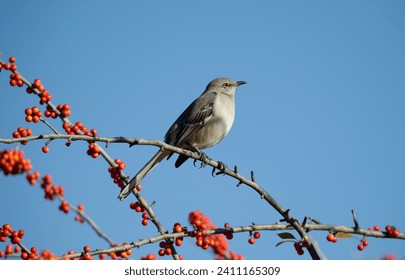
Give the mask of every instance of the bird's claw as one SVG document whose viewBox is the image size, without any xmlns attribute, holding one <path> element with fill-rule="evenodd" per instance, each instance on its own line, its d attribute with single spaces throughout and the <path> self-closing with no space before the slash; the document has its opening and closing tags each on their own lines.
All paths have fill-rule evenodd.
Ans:
<svg viewBox="0 0 405 280">
<path fill-rule="evenodd" d="M 221 174 L 226 175 L 226 171 L 228 168 L 223 162 L 219 161 L 218 162 L 218 166 L 213 168 L 212 172 L 212 176 L 216 175 L 220 175 Z M 219 171 L 215 173 L 215 170 L 218 169 Z"/>
<path fill-rule="evenodd" d="M 198 153 L 200 157 L 201 164 L 199 168 L 201 168 L 206 166 L 208 161 L 211 160 L 206 154 L 201 151 L 198 152 Z M 193 161 L 194 166 L 196 166 L 196 161 L 197 163 L 198 159 L 194 159 L 194 163 Z"/>
</svg>

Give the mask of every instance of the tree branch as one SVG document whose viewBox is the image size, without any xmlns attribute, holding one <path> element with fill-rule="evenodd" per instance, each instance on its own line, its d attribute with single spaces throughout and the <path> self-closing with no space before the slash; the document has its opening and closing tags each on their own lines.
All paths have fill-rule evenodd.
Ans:
<svg viewBox="0 0 405 280">
<path fill-rule="evenodd" d="M 308 235 L 304 227 L 295 219 L 291 216 L 288 209 L 284 209 L 272 196 L 253 180 L 250 180 L 238 173 L 229 169 L 220 162 L 209 159 L 204 159 L 204 164 L 212 166 L 214 168 L 219 168 L 227 175 L 234 178 L 240 183 L 237 184 L 244 184 L 250 187 L 258 193 L 262 199 L 266 200 L 283 218 L 281 221 L 285 221 L 288 223 L 297 231 L 301 238 L 307 241 L 309 245 L 308 250 L 313 259 L 319 259 L 323 258 L 323 254 L 319 251 L 321 250 L 315 246 L 313 240 Z M 79 140 L 112 143 L 126 143 L 132 145 L 151 145 L 172 151 L 179 154 L 185 155 L 196 160 L 201 160 L 201 156 L 188 150 L 183 149 L 173 146 L 161 141 L 153 140 L 147 140 L 138 138 L 112 137 L 113 138 L 95 136 L 95 137 L 80 135 L 54 134 L 43 134 L 34 136 L 11 139 L 0 139 L 0 142 L 9 144 L 24 141 L 30 141 L 42 139 L 69 139 L 72 141 Z M 134 193 L 138 200 L 144 205 L 152 220 L 158 228 L 161 234 L 164 234 L 163 229 L 157 220 L 155 215 L 151 208 L 137 191 L 134 189 Z M 123 174 L 121 175 L 125 177 L 124 180 L 129 184 L 129 179 Z"/>
</svg>

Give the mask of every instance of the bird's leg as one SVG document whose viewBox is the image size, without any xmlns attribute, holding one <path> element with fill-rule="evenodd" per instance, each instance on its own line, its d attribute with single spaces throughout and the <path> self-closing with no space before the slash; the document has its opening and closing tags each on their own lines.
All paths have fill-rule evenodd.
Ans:
<svg viewBox="0 0 405 280">
<path fill-rule="evenodd" d="M 207 163 L 210 159 L 207 155 L 198 148 L 195 146 L 191 144 L 189 144 L 190 147 L 192 151 L 197 153 L 200 157 L 201 163 L 200 169 L 202 167 L 205 167 Z M 194 167 L 197 160 L 198 159 L 195 159 L 193 165 L 194 163 Z"/>
</svg>

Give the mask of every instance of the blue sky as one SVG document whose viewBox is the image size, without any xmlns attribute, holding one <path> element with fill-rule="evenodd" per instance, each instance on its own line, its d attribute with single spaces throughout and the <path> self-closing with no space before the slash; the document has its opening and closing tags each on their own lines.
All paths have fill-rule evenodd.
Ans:
<svg viewBox="0 0 405 280">
<path fill-rule="evenodd" d="M 102 136 L 122 136 L 161 140 L 171 124 L 188 104 L 200 94 L 211 79 L 224 76 L 249 82 L 238 90 L 236 120 L 225 141 L 205 151 L 209 156 L 230 166 L 237 165 L 241 173 L 248 176 L 253 169 L 257 182 L 297 218 L 311 216 L 324 223 L 353 226 L 350 210 L 355 208 L 361 227 L 392 224 L 404 231 L 405 227 L 403 203 L 405 179 L 405 129 L 404 118 L 405 96 L 405 18 L 403 1 L 203 1 L 70 1 L 66 3 L 51 1 L 21 2 L 10 1 L 1 4 L 3 15 L 0 19 L 0 48 L 3 60 L 15 55 L 21 73 L 30 80 L 40 78 L 52 95 L 54 104 L 70 103 L 72 110 L 71 122 L 82 121 L 88 128 L 95 127 Z M 198 209 L 205 213 L 220 227 L 227 221 L 234 226 L 254 223 L 273 223 L 281 219 L 278 214 L 247 187 L 235 188 L 235 181 L 227 177 L 211 178 L 211 168 L 198 169 L 189 161 L 177 170 L 173 160 L 162 162 L 143 182 L 143 195 L 150 201 L 156 201 L 155 212 L 165 227 L 170 228 L 176 221 L 186 225 L 189 212 Z M 41 152 L 42 141 L 22 147 L 37 171 L 52 174 L 55 184 L 65 186 L 65 199 L 74 204 L 84 203 L 86 211 L 115 242 L 133 241 L 158 234 L 154 226 L 142 227 L 140 216 L 129 210 L 130 199 L 120 203 L 116 198 L 119 189 L 110 181 L 105 161 L 88 157 L 85 143 L 74 143 L 68 150 L 62 141 L 53 141 L 49 155 Z M 0 221 L 25 230 L 24 242 L 28 245 L 51 250 L 60 255 L 69 250 L 80 251 L 85 244 L 93 248 L 105 248 L 107 244 L 85 225 L 74 222 L 72 213 L 67 216 L 57 210 L 58 204 L 44 201 L 38 187 L 29 187 L 23 177 L 1 177 L 2 201 L 0 205 Z M 18 126 L 31 127 L 35 133 L 50 133 L 45 126 L 24 123 L 24 109 L 38 104 L 38 100 L 19 89 L 8 87 L 8 74 L 0 73 L 0 138 L 9 137 Z M 389 252 L 404 258 L 405 245 L 402 241 L 369 239 L 370 245 L 362 252 L 357 252 L 355 239 L 340 240 L 336 245 L 325 241 L 326 233 L 312 233 L 329 259 L 376 259 Z M 309 253 L 299 258 L 290 244 L 275 248 L 278 238 L 274 232 L 263 232 L 260 240 L 253 246 L 248 244 L 248 233 L 237 235 L 230 243 L 231 249 L 249 259 L 309 259 Z M 129 148 L 121 144 L 113 144 L 107 150 L 111 157 L 127 162 L 126 174 L 133 175 L 155 152 L 156 148 L 142 146 Z M 186 242 L 178 251 L 187 259 L 211 259 L 212 255 L 194 246 L 192 242 Z M 134 258 L 159 251 L 157 244 L 134 250 Z M 0 149 L 9 149 L 17 146 L 0 144 Z M 54 126 L 61 130 L 60 121 L 53 121 Z"/>
</svg>

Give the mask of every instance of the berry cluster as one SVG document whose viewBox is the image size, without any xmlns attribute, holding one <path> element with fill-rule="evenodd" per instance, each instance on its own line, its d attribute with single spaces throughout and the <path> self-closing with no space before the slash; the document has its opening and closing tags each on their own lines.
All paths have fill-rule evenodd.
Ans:
<svg viewBox="0 0 405 280">
<path fill-rule="evenodd" d="M 70 209 L 68 202 L 66 200 L 62 200 L 60 206 L 59 205 L 59 210 L 65 213 L 68 213 Z"/>
<path fill-rule="evenodd" d="M 74 219 L 76 219 L 74 220 L 80 223 L 84 223 L 84 218 L 79 214 L 77 215 L 76 215 Z M 84 212 L 84 206 L 83 204 L 79 204 L 77 207 L 77 210 L 81 212 Z"/>
<path fill-rule="evenodd" d="M 44 89 L 39 95 L 40 99 L 40 102 L 38 102 L 42 105 L 49 102 L 52 98 L 51 94 L 47 91 L 49 90 Z"/>
<path fill-rule="evenodd" d="M 32 122 L 37 123 L 40 119 L 42 115 L 42 113 L 37 106 L 33 106 L 32 108 L 26 108 L 25 111 L 26 116 L 25 119 L 28 122 Z"/>
<path fill-rule="evenodd" d="M 4 224 L 2 228 L 0 228 L 0 242 L 4 242 L 8 239 L 6 238 L 10 238 L 12 244 L 19 244 L 24 235 L 24 230 L 14 231 L 13 230 L 9 224 Z"/>
<path fill-rule="evenodd" d="M 156 258 L 157 258 L 155 254 L 149 254 L 145 256 L 143 256 L 142 255 L 141 260 L 156 260 Z"/>
<path fill-rule="evenodd" d="M 16 59 L 15 57 L 10 57 L 9 59 L 9 63 L 7 63 L 1 64 L 0 62 L 0 72 L 4 66 L 5 71 L 6 70 L 8 70 L 12 72 L 16 72 L 17 70 L 17 66 L 15 65 Z"/>
<path fill-rule="evenodd" d="M 88 146 L 87 155 L 91 156 L 92 158 L 96 158 L 98 157 L 101 150 L 99 146 L 98 145 L 94 143 L 90 143 Z M 113 176 L 112 174 L 111 176 Z"/>
<path fill-rule="evenodd" d="M 364 248 L 368 246 L 368 241 L 365 239 L 364 239 L 360 241 L 360 244 L 358 244 L 357 249 L 360 251 L 364 250 Z"/>
<path fill-rule="evenodd" d="M 195 230 L 190 233 L 190 237 L 196 238 L 196 245 L 201 248 L 205 250 L 211 247 L 216 255 L 217 255 L 216 259 L 222 259 L 226 258 L 235 259 L 243 259 L 243 257 L 232 252 L 228 252 L 228 243 L 224 235 L 220 234 L 216 234 L 207 236 L 206 231 L 208 229 L 213 229 L 218 228 L 212 224 L 208 217 L 207 217 L 200 211 L 196 210 L 196 211 L 189 213 L 189 222 L 193 225 L 194 229 Z M 232 236 L 229 233 L 226 237 L 231 240 Z"/>
<path fill-rule="evenodd" d="M 160 250 L 158 252 L 159 256 L 172 255 L 172 253 L 171 242 L 161 241 L 159 244 Z M 179 256 L 181 260 L 184 257 L 180 256 Z M 179 246 L 181 246 L 180 244 Z"/>
<path fill-rule="evenodd" d="M 395 238 L 399 236 L 400 232 L 399 231 L 396 227 L 391 225 L 387 225 L 385 228 L 386 232 L 386 235 L 391 238 Z"/>
<path fill-rule="evenodd" d="M 132 249 L 128 249 L 123 251 L 117 252 L 115 252 L 109 253 L 109 256 L 114 260 L 119 259 L 117 258 L 121 258 L 123 259 L 131 255 L 132 253 Z M 120 245 L 118 244 L 114 244 L 113 247 L 119 247 Z M 129 243 L 125 242 L 121 245 L 128 245 L 128 244 Z"/>
<path fill-rule="evenodd" d="M 62 126 L 66 133 L 69 134 L 73 135 L 78 134 L 78 135 L 82 134 L 93 137 L 97 136 L 97 130 L 93 128 L 89 130 L 88 130 L 86 126 L 84 126 L 82 122 L 77 122 L 73 125 L 67 122 L 64 122 Z M 57 114 L 53 111 L 50 111 L 49 115 L 50 114 Z M 46 115 L 46 110 L 45 113 Z"/>
<path fill-rule="evenodd" d="M 149 216 L 147 212 L 145 212 L 145 208 L 138 202 L 132 202 L 130 203 L 130 207 L 133 211 L 134 210 L 139 213 L 142 213 L 142 225 L 146 226 L 148 224 Z"/>
<path fill-rule="evenodd" d="M 16 244 L 13 248 L 13 245 L 10 244 L 6 245 L 5 250 L 6 251 L 0 251 L 0 258 L 4 258 L 5 256 L 10 255 L 14 253 L 16 254 L 20 252 L 21 248 L 17 245 Z"/>
<path fill-rule="evenodd" d="M 304 254 L 304 252 L 303 248 L 307 248 L 308 246 L 308 242 L 305 240 L 300 241 L 302 242 L 294 242 L 294 247 L 298 255 L 300 255 L 300 256 Z"/>
<path fill-rule="evenodd" d="M 21 87 L 25 84 L 24 83 L 22 79 L 20 74 L 16 73 L 12 73 L 10 76 L 10 85 L 12 86 L 16 86 Z"/>
<path fill-rule="evenodd" d="M 29 252 L 23 249 L 21 250 L 20 247 L 21 240 L 25 234 L 23 230 L 13 231 L 13 230 L 9 224 L 4 224 L 2 228 L 0 228 L 0 242 L 5 242 L 8 237 L 11 241 L 11 243 L 16 245 L 13 250 L 13 246 L 10 244 L 7 245 L 5 250 L 4 252 L 0 252 L 0 257 L 4 257 L 4 256 L 13 254 L 13 253 L 17 254 L 21 251 L 21 255 L 21 259 L 27 260 L 31 260 L 38 259 L 38 255 L 37 257 L 38 252 L 36 248 L 32 247 Z"/>
<path fill-rule="evenodd" d="M 69 104 L 60 104 L 58 105 L 57 106 L 57 110 L 59 111 L 62 118 L 67 117 L 71 115 L 70 106 Z"/>
<path fill-rule="evenodd" d="M 115 184 L 117 184 L 121 189 L 124 188 L 125 184 L 124 178 L 123 178 L 122 174 L 122 170 L 124 170 L 127 164 L 119 159 L 115 159 L 114 162 L 116 165 L 115 167 L 111 166 L 108 169 L 108 171 Z M 90 145 L 89 148 L 90 150 Z"/>
<path fill-rule="evenodd" d="M 56 195 L 58 195 L 62 197 L 64 196 L 64 188 L 61 186 L 57 186 L 53 184 L 51 176 L 48 174 L 46 174 L 41 180 L 41 188 L 44 190 L 45 194 L 44 198 L 52 201 L 53 200 L 54 200 Z"/>
<path fill-rule="evenodd" d="M 36 181 L 40 176 L 40 173 L 37 171 L 36 171 L 32 173 L 28 173 L 26 176 L 26 178 L 29 184 L 31 185 L 35 185 Z"/>
<path fill-rule="evenodd" d="M 36 89 L 40 92 L 43 92 L 45 89 L 40 79 L 35 79 L 33 83 L 32 82 L 32 87 Z M 26 93 L 30 93 L 32 92 L 32 88 L 31 91 L 31 92 L 26 91 L 28 92 Z"/>
<path fill-rule="evenodd" d="M 92 255 L 88 254 L 90 251 L 90 247 L 86 245 L 86 246 L 83 247 L 83 256 L 79 259 L 84 260 L 93 260 L 93 259 Z"/>
<path fill-rule="evenodd" d="M 58 117 L 59 116 L 63 118 L 71 115 L 70 107 L 71 106 L 67 104 L 61 105 L 61 104 L 57 106 L 57 111 L 58 109 L 59 113 L 53 109 L 53 107 L 49 105 L 46 108 L 45 113 L 44 113 L 46 117 L 49 117 L 54 119 Z M 47 103 L 51 100 L 51 96 L 46 89 L 40 95 L 40 103 L 42 104 Z"/>
<path fill-rule="evenodd" d="M 24 152 L 21 150 L 10 149 L 12 150 L 6 150 L 0 151 L 0 168 L 3 172 L 5 176 L 6 175 L 13 174 L 11 175 L 21 174 L 25 172 L 28 172 L 33 168 L 29 159 L 24 158 Z"/>
<path fill-rule="evenodd" d="M 338 238 L 335 234 L 331 233 L 327 235 L 327 241 L 335 243 L 338 241 Z"/>
<path fill-rule="evenodd" d="M 248 240 L 248 243 L 252 245 L 255 244 L 256 240 L 260 238 L 261 234 L 260 236 L 260 232 L 254 232 Z"/>
<path fill-rule="evenodd" d="M 14 139 L 15 138 L 18 138 L 30 136 L 32 135 L 32 130 L 29 128 L 25 129 L 21 127 L 18 127 L 16 131 L 14 131 L 12 135 Z M 25 141 L 22 141 L 21 144 L 23 145 L 25 145 L 29 142 Z"/>
</svg>

